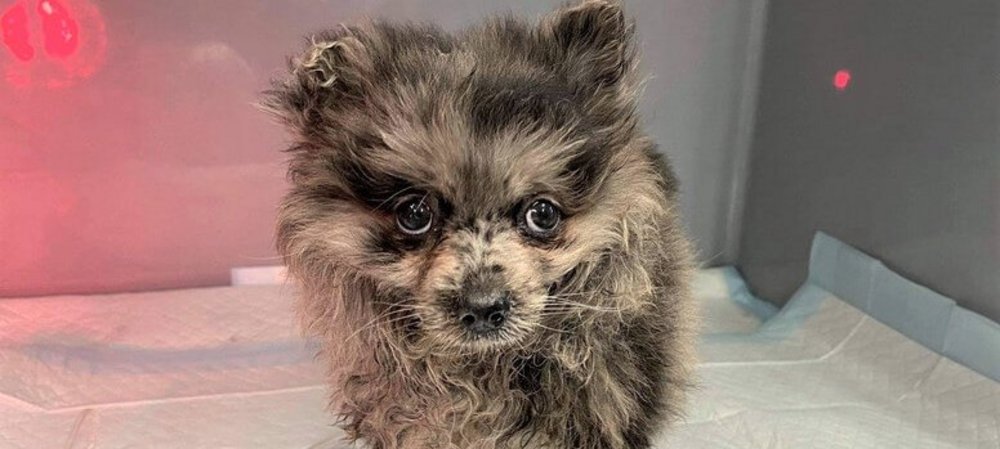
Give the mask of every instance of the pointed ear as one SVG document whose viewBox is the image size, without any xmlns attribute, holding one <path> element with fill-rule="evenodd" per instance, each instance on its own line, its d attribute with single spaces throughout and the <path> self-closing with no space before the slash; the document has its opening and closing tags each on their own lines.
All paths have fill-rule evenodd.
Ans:
<svg viewBox="0 0 1000 449">
<path fill-rule="evenodd" d="M 635 64 L 634 43 L 634 27 L 631 20 L 626 19 L 620 0 L 586 0 L 580 4 L 561 8 L 542 21 L 540 28 L 541 35 L 561 52 L 572 73 L 581 74 L 588 77 L 586 81 L 606 86 L 616 86 L 629 81 Z"/>
<path fill-rule="evenodd" d="M 324 34 L 310 38 L 310 44 L 304 53 L 291 59 L 288 64 L 290 73 L 286 78 L 272 83 L 272 88 L 264 92 L 258 106 L 292 128 L 302 129 L 316 122 L 322 115 L 324 109 L 339 108 L 363 100 L 366 92 L 370 92 L 373 69 L 372 59 L 366 46 L 346 28 L 341 32 Z"/>
</svg>

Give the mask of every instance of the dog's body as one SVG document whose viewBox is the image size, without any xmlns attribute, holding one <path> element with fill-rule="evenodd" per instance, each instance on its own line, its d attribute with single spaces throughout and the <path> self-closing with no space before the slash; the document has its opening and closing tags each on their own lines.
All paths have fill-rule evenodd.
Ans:
<svg viewBox="0 0 1000 449">
<path fill-rule="evenodd" d="M 289 177 L 293 183 L 279 215 L 278 246 L 302 289 L 302 313 L 307 330 L 323 339 L 334 408 L 349 436 L 374 448 L 492 448 L 616 449 L 649 447 L 654 432 L 678 415 L 691 372 L 694 319 L 687 286 L 692 260 L 676 214 L 676 182 L 651 141 L 638 130 L 631 26 L 616 3 L 593 0 L 560 10 L 535 25 L 503 17 L 453 36 L 430 26 L 371 23 L 318 35 L 305 55 L 292 61 L 292 78 L 277 84 L 263 104 L 296 132 Z"/>
</svg>

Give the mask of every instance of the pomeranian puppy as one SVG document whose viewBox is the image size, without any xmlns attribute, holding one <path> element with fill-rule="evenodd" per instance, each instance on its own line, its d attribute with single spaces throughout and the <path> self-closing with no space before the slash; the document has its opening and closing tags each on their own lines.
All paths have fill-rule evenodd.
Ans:
<svg viewBox="0 0 1000 449">
<path fill-rule="evenodd" d="M 691 372 L 695 320 L 688 285 L 693 259 L 677 216 L 677 181 L 638 122 L 633 25 L 615 0 L 591 0 L 559 9 L 535 23 L 502 16 L 452 35 L 432 25 L 373 22 L 340 28 L 311 37 L 308 49 L 290 62 L 290 75 L 267 92 L 262 105 L 293 131 L 289 168 L 291 188 L 279 209 L 277 245 L 301 291 L 300 307 L 305 330 L 323 341 L 322 358 L 328 364 L 332 407 L 350 439 L 371 448 L 506 448 L 601 449 L 648 448 L 655 433 L 680 414 Z"/>
</svg>

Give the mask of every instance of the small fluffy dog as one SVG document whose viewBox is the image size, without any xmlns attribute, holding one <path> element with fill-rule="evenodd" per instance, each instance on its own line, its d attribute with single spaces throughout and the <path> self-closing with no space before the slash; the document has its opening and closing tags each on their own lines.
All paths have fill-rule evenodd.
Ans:
<svg viewBox="0 0 1000 449">
<path fill-rule="evenodd" d="M 592 0 L 558 10 L 536 23 L 501 16 L 453 35 L 429 25 L 372 22 L 315 35 L 305 53 L 291 61 L 291 75 L 268 91 L 262 104 L 293 131 L 289 173 L 291 187 L 279 212 L 278 247 L 303 292 L 300 303 L 305 329 L 321 338 L 332 391 L 331 403 L 349 437 L 372 448 L 498 448 L 609 449 L 649 447 L 654 433 L 680 414 L 691 370 L 695 320 L 687 283 L 693 262 L 677 216 L 677 182 L 650 139 L 640 131 L 636 108 L 637 86 L 632 24 L 614 0 Z"/>
</svg>

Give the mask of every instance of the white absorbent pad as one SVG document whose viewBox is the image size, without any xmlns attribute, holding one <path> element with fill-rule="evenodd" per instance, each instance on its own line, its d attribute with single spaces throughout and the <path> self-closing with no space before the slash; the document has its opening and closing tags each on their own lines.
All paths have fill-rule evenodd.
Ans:
<svg viewBox="0 0 1000 449">
<path fill-rule="evenodd" d="M 732 268 L 700 272 L 694 287 L 706 318 L 701 348 L 700 386 L 693 394 L 687 419 L 659 438 L 657 448 L 1000 448 L 1000 384 L 988 376 L 998 377 L 1000 331 L 995 324 L 960 308 L 925 301 L 929 291 L 899 278 L 882 279 L 882 265 L 821 234 L 814 248 L 811 278 L 781 312 L 753 298 Z M 312 360 L 313 349 L 298 337 L 291 308 L 292 288 L 279 286 L 251 286 L 131 294 L 14 299 L 0 301 L 0 448 L 339 448 L 341 435 L 324 409 L 326 399 L 320 367 Z M 902 333 L 878 321 L 894 322 L 893 311 L 864 312 L 881 308 L 892 302 L 903 317 Z"/>
<path fill-rule="evenodd" d="M 779 313 L 749 335 L 706 330 L 701 347 L 701 387 L 693 394 L 687 420 L 673 432 L 661 439 L 660 448 L 1000 448 L 1000 371 L 987 369 L 1000 359 L 1000 327 L 982 317 L 975 332 L 984 338 L 974 343 L 980 347 L 955 352 L 975 353 L 984 358 L 976 363 L 984 375 L 935 352 L 816 284 L 824 281 L 811 278 Z M 944 346 L 965 344 L 945 336 L 969 332 L 966 320 L 973 313 L 955 308 L 955 314 L 940 314 L 936 303 L 917 305 L 935 293 L 905 281 L 909 296 L 889 299 L 892 294 L 869 284 L 881 282 L 881 275 L 896 275 L 871 259 L 821 234 L 813 252 L 813 268 L 820 264 L 867 286 L 861 289 L 873 303 L 899 300 L 912 301 L 909 320 L 931 320 L 927 313 L 937 314 L 937 322 L 913 330 L 925 333 L 939 327 Z M 843 256 L 872 262 L 874 276 L 848 272 L 856 265 L 827 266 L 831 260 Z M 901 306 L 898 312 L 905 315 L 908 309 Z"/>
</svg>

